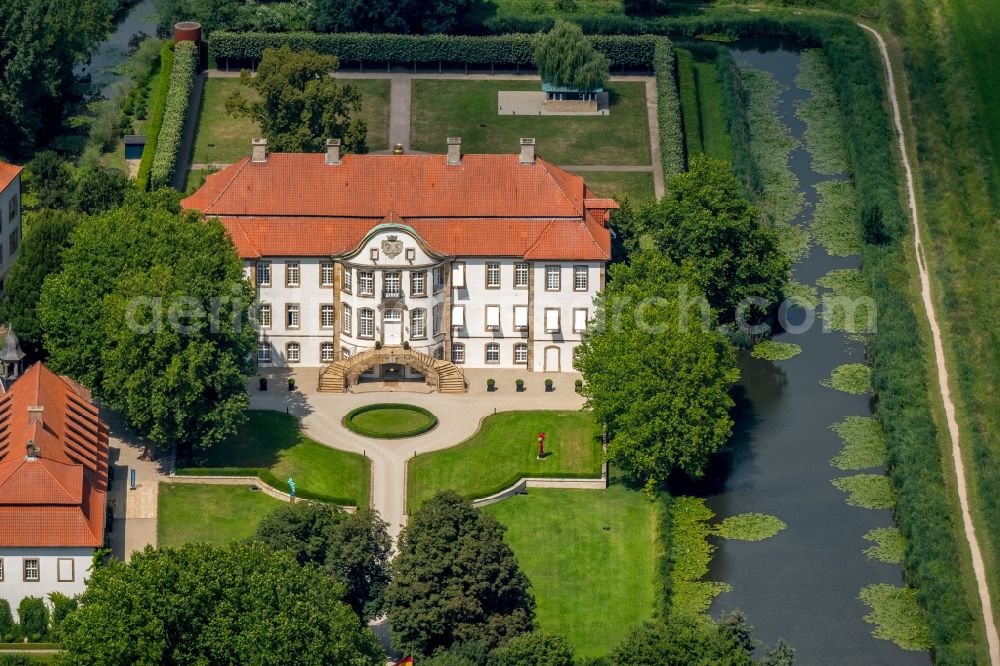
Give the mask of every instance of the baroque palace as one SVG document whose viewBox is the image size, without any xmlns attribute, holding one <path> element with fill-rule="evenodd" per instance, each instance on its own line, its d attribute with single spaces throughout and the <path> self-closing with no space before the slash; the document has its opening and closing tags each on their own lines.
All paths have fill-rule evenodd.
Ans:
<svg viewBox="0 0 1000 666">
<path fill-rule="evenodd" d="M 218 218 L 227 229 L 259 294 L 259 366 L 322 366 L 321 388 L 342 391 L 361 377 L 426 379 L 446 390 L 447 377 L 462 366 L 516 368 L 548 372 L 571 371 L 574 351 L 593 312 L 595 295 L 603 288 L 606 262 L 611 258 L 609 216 L 618 203 L 595 195 L 582 179 L 536 156 L 534 139 L 520 139 L 520 152 L 506 155 L 462 155 L 460 138 L 448 138 L 446 154 L 410 154 L 340 155 L 340 140 L 328 140 L 326 154 L 269 154 L 264 139 L 253 140 L 251 156 L 209 177 L 203 187 L 182 202 L 184 207 Z"/>
</svg>

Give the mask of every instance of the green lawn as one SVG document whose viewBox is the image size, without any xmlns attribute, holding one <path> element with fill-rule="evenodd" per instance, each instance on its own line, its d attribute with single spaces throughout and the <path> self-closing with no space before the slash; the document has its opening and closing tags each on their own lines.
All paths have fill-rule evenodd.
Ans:
<svg viewBox="0 0 1000 666">
<path fill-rule="evenodd" d="M 190 467 L 179 469 L 177 473 L 202 475 L 216 473 L 238 475 L 262 471 L 263 480 L 283 491 L 288 492 L 287 478 L 293 478 L 300 496 L 368 507 L 370 490 L 370 462 L 360 455 L 334 449 L 315 442 L 302 433 L 295 418 L 280 412 L 250 410 L 248 414 L 248 421 L 233 438 L 210 449 Z"/>
<path fill-rule="evenodd" d="M 388 403 L 374 408 L 370 406 L 351 411 L 345 418 L 345 426 L 365 436 L 374 437 L 392 438 L 414 436 L 430 430 L 437 422 L 437 418 L 425 410 L 405 405 L 395 405 Z"/>
<path fill-rule="evenodd" d="M 522 568 L 530 580 L 537 605 L 537 624 L 541 630 L 566 636 L 580 658 L 604 656 L 622 640 L 632 624 L 652 618 L 657 588 L 655 571 L 658 552 L 656 537 L 656 505 L 636 491 L 614 484 L 605 491 L 582 490 L 531 489 L 527 496 L 518 496 L 484 508 L 507 526 L 506 539 L 515 552 Z"/>
<path fill-rule="evenodd" d="M 519 411 L 501 413 L 487 417 L 478 432 L 460 445 L 437 452 L 417 456 L 408 462 L 408 508 L 411 513 L 420 503 L 440 490 L 453 489 L 467 497 L 483 497 L 506 488 L 522 477 L 539 476 L 569 476 L 600 477 L 602 456 L 600 432 L 590 413 L 569 411 Z M 537 460 L 537 437 L 539 432 L 546 432 L 546 459 Z"/>
<path fill-rule="evenodd" d="M 161 483 L 159 487 L 157 537 L 159 546 L 177 546 L 190 542 L 204 542 L 221 544 L 247 538 L 253 535 L 261 519 L 284 503 L 259 491 L 252 491 L 248 486 L 202 485 L 178 483 Z"/>
<path fill-rule="evenodd" d="M 609 172 L 605 171 L 593 172 L 578 172 L 590 187 L 600 196 L 613 197 L 620 195 L 626 195 L 634 202 L 646 202 L 654 199 L 654 190 L 652 173 L 646 172 Z"/>
<path fill-rule="evenodd" d="M 716 67 L 713 62 L 696 62 L 694 64 L 703 148 L 706 154 L 714 158 L 728 161 L 732 161 L 731 144 L 723 113 L 722 87 L 718 80 Z"/>
<path fill-rule="evenodd" d="M 209 175 L 218 171 L 214 169 L 203 169 L 201 170 L 189 170 L 187 176 L 185 183 L 185 194 L 188 195 L 192 194 L 202 186 Z"/>
<path fill-rule="evenodd" d="M 498 116 L 497 111 L 497 93 L 504 90 L 539 90 L 541 85 L 536 81 L 467 81 L 413 80 L 411 120 L 411 143 L 414 150 L 442 153 L 448 136 L 461 136 L 463 151 L 467 153 L 517 153 L 520 137 L 535 137 L 539 156 L 557 164 L 647 165 L 651 164 L 644 84 L 615 82 L 608 87 L 612 95 L 611 112 L 608 116 Z"/>
<path fill-rule="evenodd" d="M 244 118 L 233 118 L 225 112 L 225 99 L 234 91 L 239 90 L 249 97 L 253 94 L 237 78 L 209 78 L 205 86 L 196 134 L 193 163 L 232 163 L 248 155 L 250 151 L 250 139 L 261 135 L 256 123 Z M 389 81 L 382 79 L 362 79 L 349 81 L 358 87 L 362 94 L 362 113 L 368 123 L 368 145 L 370 150 L 385 150 L 388 146 L 389 98 Z"/>
</svg>

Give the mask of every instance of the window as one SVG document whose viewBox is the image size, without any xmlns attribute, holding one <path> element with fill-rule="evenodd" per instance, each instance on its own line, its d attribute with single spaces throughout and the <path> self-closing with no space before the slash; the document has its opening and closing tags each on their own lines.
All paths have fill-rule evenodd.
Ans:
<svg viewBox="0 0 1000 666">
<path fill-rule="evenodd" d="M 500 347 L 499 343 L 487 343 L 485 351 L 485 361 L 488 363 L 498 363 L 500 359 Z"/>
<path fill-rule="evenodd" d="M 300 346 L 298 342 L 290 342 L 286 344 L 286 358 L 287 362 L 294 363 L 299 362 L 300 358 Z"/>
<path fill-rule="evenodd" d="M 456 343 L 452 345 L 451 361 L 454 363 L 460 364 L 465 362 L 465 345 L 460 343 Z"/>
<path fill-rule="evenodd" d="M 374 293 L 374 273 L 371 271 L 358 271 L 359 290 L 361 295 L 366 296 L 372 296 Z"/>
<path fill-rule="evenodd" d="M 392 272 L 385 272 L 383 275 L 384 296 L 390 298 L 398 298 L 402 296 L 401 287 L 401 273 L 394 271 Z"/>
<path fill-rule="evenodd" d="M 39 560 L 34 558 L 25 558 L 23 561 L 23 579 L 27 582 L 38 582 L 40 579 L 40 569 Z"/>
<path fill-rule="evenodd" d="M 57 558 L 57 582 L 73 582 L 75 579 L 75 561 L 71 558 Z"/>
<path fill-rule="evenodd" d="M 256 284 L 259 286 L 270 286 L 271 282 L 271 261 L 259 261 L 256 265 Z"/>
<path fill-rule="evenodd" d="M 434 335 L 441 333 L 442 317 L 442 305 L 435 305 L 432 310 L 432 331 Z"/>
<path fill-rule="evenodd" d="M 453 328 L 462 328 L 465 324 L 465 311 L 464 306 L 452 306 L 452 321 L 451 323 Z"/>
<path fill-rule="evenodd" d="M 342 325 L 341 329 L 344 334 L 351 335 L 353 330 L 352 311 L 351 305 L 343 304 L 342 309 Z"/>
<path fill-rule="evenodd" d="M 514 271 L 514 286 L 518 288 L 525 288 L 528 286 L 529 276 L 529 268 L 528 263 L 520 262 L 515 264 Z"/>
<path fill-rule="evenodd" d="M 560 309 L 548 308 L 545 311 L 545 331 L 548 333 L 556 333 L 560 331 Z"/>
<path fill-rule="evenodd" d="M 499 263 L 486 263 L 486 288 L 500 288 L 501 284 L 501 269 Z"/>
<path fill-rule="evenodd" d="M 434 290 L 435 292 L 439 291 L 444 288 L 444 271 L 442 266 L 438 266 L 433 269 L 433 274 Z"/>
<path fill-rule="evenodd" d="M 332 286 L 334 283 L 334 266 L 333 262 L 322 262 L 320 268 L 320 280 L 321 286 Z M 344 272 L 344 288 L 346 291 L 350 291 L 350 269 L 345 267 Z"/>
<path fill-rule="evenodd" d="M 359 311 L 359 337 L 368 338 L 374 338 L 374 310 L 367 308 L 365 308 Z"/>
<path fill-rule="evenodd" d="M 520 331 L 528 330 L 528 307 L 524 305 L 514 306 L 514 329 Z"/>
<path fill-rule="evenodd" d="M 332 342 L 323 342 L 320 346 L 320 357 L 322 363 L 332 363 L 335 357 L 334 350 L 334 346 Z"/>
<path fill-rule="evenodd" d="M 270 303 L 260 303 L 259 308 L 259 323 L 262 328 L 270 328 L 272 324 L 272 307 Z"/>
<path fill-rule="evenodd" d="M 528 348 L 526 343 L 518 343 L 514 345 L 514 364 L 527 364 Z"/>
<path fill-rule="evenodd" d="M 546 290 L 553 291 L 557 291 L 561 289 L 561 281 L 560 266 L 546 266 Z"/>
<path fill-rule="evenodd" d="M 298 287 L 300 283 L 300 261 L 289 261 L 285 263 L 286 287 Z"/>
<path fill-rule="evenodd" d="M 10 251 L 11 255 L 16 254 L 19 244 L 18 229 L 15 228 L 9 235 L 9 241 Z"/>
<path fill-rule="evenodd" d="M 587 309 L 574 309 L 573 312 L 574 332 L 581 333 L 586 329 L 588 317 L 588 313 Z"/>
<path fill-rule="evenodd" d="M 295 329 L 299 328 L 300 324 L 300 312 L 298 304 L 291 303 L 286 305 L 286 328 Z"/>
<path fill-rule="evenodd" d="M 416 296 L 426 296 L 426 271 L 418 271 L 416 272 L 411 272 L 410 279 L 411 295 Z"/>
<path fill-rule="evenodd" d="M 12 222 L 17 218 L 19 210 L 18 203 L 18 197 L 16 194 L 9 200 L 9 220 Z"/>
<path fill-rule="evenodd" d="M 500 329 L 500 305 L 488 305 L 486 308 L 486 330 L 491 331 L 495 331 Z"/>
<path fill-rule="evenodd" d="M 271 363 L 271 344 L 266 341 L 261 341 L 258 348 L 257 359 L 258 363 Z"/>
<path fill-rule="evenodd" d="M 416 309 L 411 312 L 411 328 L 410 332 L 412 338 L 426 338 L 426 310 L 422 309 Z"/>
<path fill-rule="evenodd" d="M 587 291 L 588 287 L 588 266 L 574 266 L 574 291 Z"/>
<path fill-rule="evenodd" d="M 4 559 L 0 557 L 0 582 L 4 582 Z"/>
<path fill-rule="evenodd" d="M 465 262 L 457 262 L 452 264 L 452 286 L 456 288 L 461 288 L 465 287 Z"/>
<path fill-rule="evenodd" d="M 335 312 L 333 304 L 322 304 L 320 313 L 321 325 L 322 328 L 333 328 L 335 323 Z"/>
</svg>

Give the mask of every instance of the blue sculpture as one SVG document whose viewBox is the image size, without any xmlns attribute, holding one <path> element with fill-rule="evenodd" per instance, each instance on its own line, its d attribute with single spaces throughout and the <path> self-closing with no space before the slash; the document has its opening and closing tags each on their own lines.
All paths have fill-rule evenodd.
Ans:
<svg viewBox="0 0 1000 666">
<path fill-rule="evenodd" d="M 287 481 L 290 489 L 290 497 L 296 497 L 296 486 L 294 481 L 290 476 Z"/>
</svg>

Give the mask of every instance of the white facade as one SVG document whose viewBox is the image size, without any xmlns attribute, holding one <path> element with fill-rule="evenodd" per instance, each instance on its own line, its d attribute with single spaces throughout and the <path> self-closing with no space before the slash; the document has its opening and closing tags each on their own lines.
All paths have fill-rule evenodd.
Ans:
<svg viewBox="0 0 1000 666">
<path fill-rule="evenodd" d="M 12 548 L 0 548 L 0 598 L 7 600 L 16 620 L 18 616 L 18 607 L 24 597 L 41 597 L 49 604 L 49 595 L 55 591 L 71 597 L 81 594 L 85 589 L 92 565 L 93 549 L 84 547 L 48 548 L 44 547 L 30 548 Z"/>
<path fill-rule="evenodd" d="M 22 233 L 21 196 L 21 176 L 17 175 L 0 194 L 0 293 L 2 293 L 7 275 L 19 256 Z"/>
<path fill-rule="evenodd" d="M 258 361 L 259 366 L 322 366 L 381 345 L 403 345 L 469 367 L 525 368 L 530 371 L 571 371 L 575 347 L 580 343 L 584 324 L 594 316 L 593 298 L 603 287 L 603 262 L 527 260 L 513 257 L 445 256 L 434 254 L 411 227 L 401 224 L 383 224 L 373 228 L 353 251 L 330 257 L 266 257 L 245 262 L 247 277 L 256 285 L 261 308 Z"/>
</svg>

